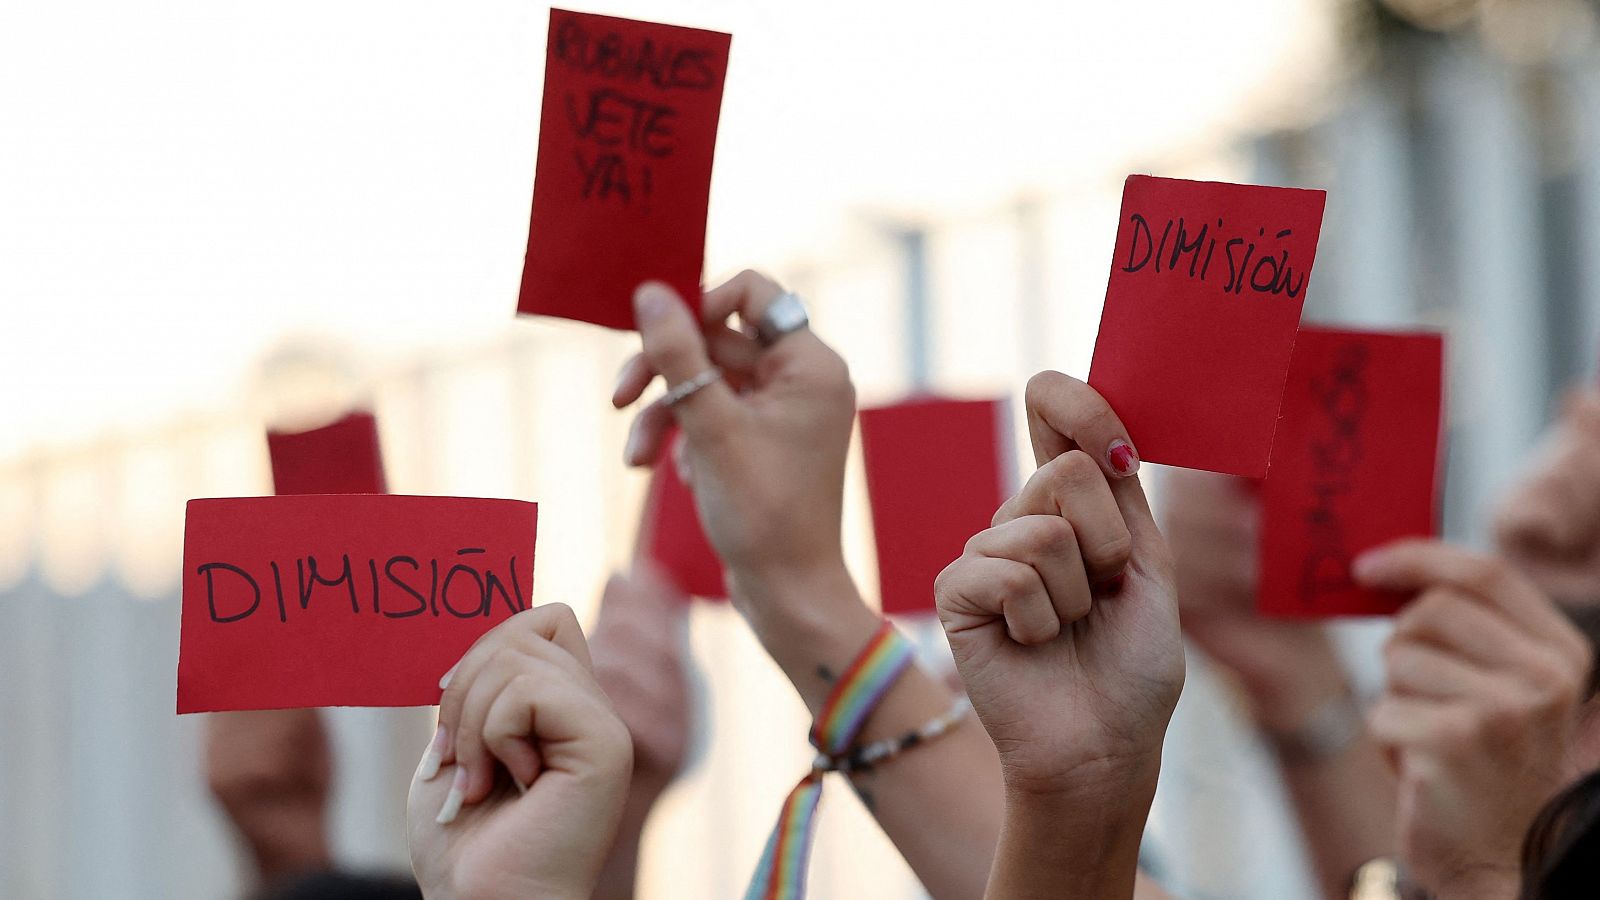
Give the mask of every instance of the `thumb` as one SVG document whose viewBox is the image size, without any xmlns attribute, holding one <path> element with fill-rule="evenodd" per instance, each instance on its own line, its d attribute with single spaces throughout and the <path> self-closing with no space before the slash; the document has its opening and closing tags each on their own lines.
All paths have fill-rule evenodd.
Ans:
<svg viewBox="0 0 1600 900">
<path fill-rule="evenodd" d="M 1165 537 L 1159 529 L 1137 474 L 1122 478 L 1110 479 L 1109 484 L 1132 540 L 1131 560 L 1142 560 L 1157 551 L 1163 560 L 1170 556 Z"/>
<path fill-rule="evenodd" d="M 660 282 L 648 281 L 639 286 L 634 296 L 636 321 L 643 341 L 643 351 L 652 368 L 664 378 L 670 390 L 716 369 L 709 360 L 704 336 L 686 304 L 671 288 Z M 737 406 L 737 400 L 728 385 L 719 379 L 702 387 L 670 408 L 692 441 L 698 442 L 720 437 Z"/>
</svg>

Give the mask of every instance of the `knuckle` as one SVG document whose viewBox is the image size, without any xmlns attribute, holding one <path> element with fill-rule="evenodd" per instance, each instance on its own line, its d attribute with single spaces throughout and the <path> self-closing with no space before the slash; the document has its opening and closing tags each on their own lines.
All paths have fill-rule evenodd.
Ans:
<svg viewBox="0 0 1600 900">
<path fill-rule="evenodd" d="M 1044 468 L 1044 478 L 1049 493 L 1059 501 L 1092 485 L 1092 479 L 1099 477 L 1098 467 L 1092 458 L 1082 450 L 1071 450 L 1048 462 Z"/>
<path fill-rule="evenodd" d="M 1005 597 L 1013 598 L 1026 594 L 1030 585 L 1031 579 L 1027 567 L 1022 565 L 1006 566 L 996 577 L 996 585 Z"/>
<path fill-rule="evenodd" d="M 568 604 L 559 601 L 545 604 L 520 614 L 530 616 L 529 623 L 537 631 L 541 630 L 540 626 L 548 623 L 551 632 L 580 627 L 576 613 Z"/>
<path fill-rule="evenodd" d="M 1035 551 L 1045 556 L 1058 556 L 1068 551 L 1077 541 L 1076 532 L 1069 521 L 1059 516 L 1049 515 L 1036 516 L 1031 527 L 1032 544 Z"/>
<path fill-rule="evenodd" d="M 1102 434 L 1112 432 L 1118 428 L 1117 420 L 1110 407 L 1102 399 L 1096 398 L 1095 402 L 1089 405 L 1084 414 L 1083 421 L 1086 431 Z"/>
<path fill-rule="evenodd" d="M 1069 376 L 1055 370 L 1046 370 L 1037 373 L 1029 378 L 1024 391 L 1025 407 L 1029 410 L 1037 409 L 1049 403 L 1051 398 L 1063 392 L 1071 383 Z"/>
<path fill-rule="evenodd" d="M 738 273 L 733 280 L 738 282 L 743 286 L 750 289 L 765 287 L 778 288 L 777 282 L 762 272 L 751 268 L 746 268 Z"/>
<path fill-rule="evenodd" d="M 945 599 L 957 592 L 957 586 L 963 574 L 967 557 L 963 556 L 946 565 L 936 577 L 934 583 L 935 600 L 942 605 Z"/>
</svg>

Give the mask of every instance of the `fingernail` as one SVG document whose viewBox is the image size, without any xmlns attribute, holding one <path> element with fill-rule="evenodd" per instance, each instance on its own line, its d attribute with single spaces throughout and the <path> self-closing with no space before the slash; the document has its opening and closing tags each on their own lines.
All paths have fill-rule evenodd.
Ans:
<svg viewBox="0 0 1600 900">
<path fill-rule="evenodd" d="M 446 689 L 459 665 L 459 662 L 445 672 L 439 681 L 439 688 L 442 690 Z"/>
<path fill-rule="evenodd" d="M 462 808 L 467 778 L 466 768 L 458 765 L 450 788 L 440 812 L 436 819 L 436 823 L 443 825 L 453 822 Z"/>
<path fill-rule="evenodd" d="M 526 795 L 529 789 L 529 785 L 524 785 L 521 781 L 514 776 L 512 776 L 512 781 L 518 790 L 520 795 Z"/>
<path fill-rule="evenodd" d="M 443 756 L 448 740 L 448 733 L 444 726 L 440 725 L 428 747 L 419 766 L 418 775 L 419 780 L 424 782 L 429 781 L 437 775 L 440 769 Z"/>
<path fill-rule="evenodd" d="M 641 323 L 656 320 L 667 311 L 667 305 L 671 299 L 667 291 L 660 285 L 654 282 L 646 282 L 637 289 L 634 298 L 636 317 Z"/>
<path fill-rule="evenodd" d="M 1356 580 L 1361 581 L 1370 580 L 1382 563 L 1384 555 L 1384 551 L 1380 549 L 1373 549 L 1362 553 L 1355 558 L 1351 565 L 1351 571 Z"/>
<path fill-rule="evenodd" d="M 1133 446 L 1125 440 L 1119 438 L 1113 441 L 1107 451 L 1107 459 L 1113 472 L 1122 477 L 1127 477 L 1136 473 L 1139 465 L 1139 458 Z"/>
<path fill-rule="evenodd" d="M 624 453 L 624 462 L 628 465 L 635 465 L 642 442 L 642 440 L 638 427 L 632 427 L 629 431 L 625 444 Z"/>
</svg>

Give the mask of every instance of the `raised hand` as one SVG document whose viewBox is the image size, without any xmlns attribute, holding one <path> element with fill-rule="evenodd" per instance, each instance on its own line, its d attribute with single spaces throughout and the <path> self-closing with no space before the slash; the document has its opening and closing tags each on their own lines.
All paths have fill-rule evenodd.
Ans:
<svg viewBox="0 0 1600 900">
<path fill-rule="evenodd" d="M 854 392 L 843 360 L 807 329 L 786 335 L 768 348 L 726 322 L 735 313 L 749 327 L 783 291 L 766 277 L 747 271 L 704 295 L 699 322 L 680 298 L 660 282 L 642 284 L 635 298 L 644 351 L 624 365 L 612 401 L 618 408 L 633 403 L 658 373 L 673 388 L 717 367 L 723 376 L 672 407 L 658 400 L 638 412 L 625 453 L 630 465 L 656 463 L 674 417 L 683 429 L 682 463 L 710 541 L 730 571 L 735 603 L 764 600 L 772 583 L 803 573 L 843 568 L 840 529 L 845 464 L 854 415 Z"/>
<path fill-rule="evenodd" d="M 969 696 L 1000 754 L 1008 798 L 1007 823 L 990 889 L 1006 896 L 1031 895 L 1052 856 L 1090 896 L 1126 896 L 1132 892 L 1138 839 L 1153 796 L 1165 730 L 1182 687 L 1184 668 L 1171 556 L 1139 485 L 1132 446 L 1113 410 L 1088 385 L 1058 373 L 1043 373 L 1030 381 L 1027 396 L 1030 431 L 1040 467 L 1020 493 L 997 512 L 992 527 L 970 540 L 962 557 L 941 573 L 936 590 L 940 615 Z"/>
<path fill-rule="evenodd" d="M 1388 680 L 1385 693 L 1370 715 L 1371 732 L 1394 760 L 1400 782 L 1399 823 L 1401 853 L 1417 880 L 1441 898 L 1515 897 L 1523 837 L 1537 812 L 1571 776 L 1564 762 L 1594 658 L 1589 644 L 1547 598 L 1508 564 L 1434 541 L 1406 540 L 1372 551 L 1356 560 L 1355 576 L 1369 587 L 1418 593 L 1418 598 L 1399 614 L 1386 654 Z"/>
<path fill-rule="evenodd" d="M 413 868 L 426 897 L 453 900 L 539 897 L 590 898 L 603 862 L 615 836 L 628 786 L 632 759 L 630 735 L 594 678 L 587 645 L 571 609 L 555 603 L 512 616 L 478 640 L 451 672 L 441 704 L 439 731 L 422 758 L 412 784 L 408 806 L 408 827 Z"/>
</svg>

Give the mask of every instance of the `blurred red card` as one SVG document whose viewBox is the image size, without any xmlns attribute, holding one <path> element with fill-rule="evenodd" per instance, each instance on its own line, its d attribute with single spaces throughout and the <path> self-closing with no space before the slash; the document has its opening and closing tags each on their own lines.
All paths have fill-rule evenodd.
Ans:
<svg viewBox="0 0 1600 900">
<path fill-rule="evenodd" d="M 729 34 L 551 9 L 533 203 L 518 312 L 582 320 L 617 329 L 633 329 L 632 294 L 648 278 L 664 281 L 698 307 L 713 154 L 731 38 Z"/>
<path fill-rule="evenodd" d="M 1266 473 L 1287 370 L 1315 254 L 1326 195 L 1323 191 L 1192 181 L 1134 175 L 1127 178 L 1109 283 L 1089 381 L 1111 404 L 1126 426 L 1141 458 L 1151 462 L 1259 478 Z"/>
<path fill-rule="evenodd" d="M 675 434 L 654 468 L 643 514 L 640 539 L 641 550 L 651 561 L 655 562 L 678 587 L 691 596 L 719 600 L 727 598 L 723 566 L 703 529 L 691 490 L 680 478 L 672 458 L 672 449 L 678 439 Z"/>
<path fill-rule="evenodd" d="M 1270 468 L 1261 490 L 1260 609 L 1268 615 L 1306 617 L 1391 614 L 1407 598 L 1358 588 L 1351 579 L 1350 562 L 1362 552 L 1401 537 L 1435 535 L 1442 398 L 1443 338 L 1437 334 L 1347 331 L 1308 327 L 1300 331 L 1292 362 Z"/>
<path fill-rule="evenodd" d="M 190 500 L 186 514 L 177 712 L 333 706 L 412 706 L 438 703 L 438 680 L 484 632 L 530 604 L 538 506 L 514 500 L 362 494 L 261 497 Z"/>
<path fill-rule="evenodd" d="M 293 494 L 313 494 L 386 493 L 386 487 L 376 420 L 371 413 L 353 413 L 324 427 L 298 432 L 269 431 L 267 438 L 275 492 L 280 495 Z"/>
<path fill-rule="evenodd" d="M 860 411 L 861 436 L 877 552 L 882 609 L 886 613 L 932 612 L 934 608 L 933 584 L 939 572 L 961 555 L 966 541 L 988 527 L 1010 486 L 1010 426 L 1007 402 L 1000 400 L 965 401 L 935 398 L 923 398 Z"/>
</svg>

